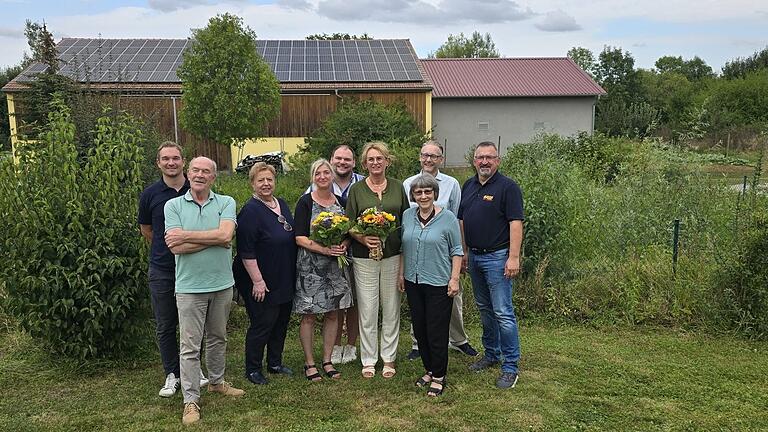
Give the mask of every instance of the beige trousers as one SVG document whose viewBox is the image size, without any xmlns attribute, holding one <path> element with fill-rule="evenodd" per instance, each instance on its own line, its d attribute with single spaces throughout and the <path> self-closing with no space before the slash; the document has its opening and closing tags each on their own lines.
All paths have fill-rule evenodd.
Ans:
<svg viewBox="0 0 768 432">
<path fill-rule="evenodd" d="M 379 307 L 381 307 L 381 326 L 380 349 L 381 359 L 385 362 L 395 362 L 399 338 L 400 310 L 401 295 L 397 288 L 397 276 L 399 269 L 399 254 L 379 261 L 365 258 L 353 258 L 354 262 L 353 268 L 355 277 L 356 295 L 359 316 L 360 342 L 360 358 L 363 366 L 371 366 L 376 364 L 379 356 L 379 344 L 378 329 Z"/>
</svg>

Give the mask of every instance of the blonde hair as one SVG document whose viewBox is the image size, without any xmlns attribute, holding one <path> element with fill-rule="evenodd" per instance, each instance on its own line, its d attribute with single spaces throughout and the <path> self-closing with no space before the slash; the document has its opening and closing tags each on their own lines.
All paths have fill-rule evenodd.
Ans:
<svg viewBox="0 0 768 432">
<path fill-rule="evenodd" d="M 310 169 L 310 183 L 314 184 L 314 177 L 318 169 L 323 166 L 327 166 L 331 173 L 332 180 L 336 179 L 335 178 L 335 174 L 332 166 L 328 160 L 324 158 L 321 158 L 316 160 L 311 164 Z"/>
<path fill-rule="evenodd" d="M 249 181 L 252 185 L 256 177 L 261 171 L 270 171 L 273 177 L 276 178 L 276 171 L 274 167 L 264 162 L 258 162 L 253 165 L 249 171 Z"/>
<path fill-rule="evenodd" d="M 366 161 L 368 152 L 373 149 L 379 151 L 390 164 L 394 161 L 394 157 L 390 152 L 386 143 L 382 141 L 372 141 L 364 144 L 361 154 L 361 165 L 367 169 Z"/>
</svg>

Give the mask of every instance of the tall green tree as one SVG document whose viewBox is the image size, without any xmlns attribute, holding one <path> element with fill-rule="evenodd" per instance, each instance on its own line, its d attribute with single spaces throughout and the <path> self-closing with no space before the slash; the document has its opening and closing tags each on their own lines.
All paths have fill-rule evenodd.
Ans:
<svg viewBox="0 0 768 432">
<path fill-rule="evenodd" d="M 684 76 L 690 81 L 696 81 L 713 76 L 712 68 L 703 60 L 697 56 L 689 60 L 685 60 L 680 56 L 662 56 L 655 63 L 655 68 L 660 74 L 671 73 L 676 73 Z"/>
<path fill-rule="evenodd" d="M 722 70 L 723 77 L 727 79 L 741 78 L 745 77 L 748 73 L 757 71 L 763 69 L 768 69 L 768 46 L 760 51 L 756 52 L 751 56 L 744 58 L 739 57 L 726 63 Z"/>
<path fill-rule="evenodd" d="M 567 57 L 574 61 L 581 69 L 591 76 L 594 76 L 594 71 L 596 66 L 595 57 L 591 50 L 583 47 L 572 47 L 567 53 Z"/>
<path fill-rule="evenodd" d="M 245 140 L 261 137 L 269 121 L 276 117 L 280 109 L 280 90 L 278 80 L 256 50 L 256 34 L 238 17 L 229 13 L 212 17 L 205 28 L 192 30 L 192 43 L 184 54 L 183 61 L 177 72 L 182 82 L 182 107 L 180 118 L 182 127 L 198 136 L 210 139 L 222 145 L 244 145 Z"/>
<path fill-rule="evenodd" d="M 489 32 L 484 35 L 476 31 L 468 39 L 462 32 L 458 35 L 449 34 L 446 42 L 442 45 L 433 53 L 428 54 L 428 58 L 499 58 L 500 54 L 495 45 Z"/>
<path fill-rule="evenodd" d="M 634 67 L 635 60 L 629 51 L 624 51 L 619 47 L 605 46 L 603 50 L 598 57 L 598 61 L 595 68 L 595 76 L 600 85 L 608 92 L 608 96 L 612 98 L 619 98 L 627 104 L 634 101 L 638 101 L 644 99 L 640 93 L 640 85 L 638 73 Z"/>
</svg>

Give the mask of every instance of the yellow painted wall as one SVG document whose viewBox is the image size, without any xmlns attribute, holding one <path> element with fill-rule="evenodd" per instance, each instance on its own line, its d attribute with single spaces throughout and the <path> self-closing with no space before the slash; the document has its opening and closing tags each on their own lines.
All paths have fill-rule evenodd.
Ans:
<svg viewBox="0 0 768 432">
<path fill-rule="evenodd" d="M 271 137 L 267 138 L 262 138 L 255 141 L 248 140 L 242 150 L 242 155 L 238 146 L 232 145 L 231 149 L 232 159 L 232 167 L 236 167 L 240 160 L 249 154 L 257 155 L 269 152 L 278 151 L 284 151 L 287 155 L 291 155 L 297 153 L 299 149 L 304 143 L 304 137 Z"/>
</svg>

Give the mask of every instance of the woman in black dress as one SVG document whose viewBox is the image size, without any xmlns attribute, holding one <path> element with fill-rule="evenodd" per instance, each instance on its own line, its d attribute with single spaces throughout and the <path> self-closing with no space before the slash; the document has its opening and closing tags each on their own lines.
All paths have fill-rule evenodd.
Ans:
<svg viewBox="0 0 768 432">
<path fill-rule="evenodd" d="M 268 372 L 272 373 L 292 375 L 292 371 L 282 364 L 282 356 L 293 298 L 296 273 L 296 246 L 293 228 L 294 222 L 286 201 L 273 196 L 275 184 L 275 169 L 266 163 L 257 163 L 250 169 L 249 178 L 254 192 L 252 198 L 244 205 L 237 218 L 237 253 L 233 266 L 236 287 L 243 298 L 250 320 L 245 341 L 245 375 L 253 384 L 268 384 L 262 369 L 264 350 L 266 345 Z"/>
<path fill-rule="evenodd" d="M 314 328 L 317 314 L 324 314 L 322 371 L 330 378 L 339 379 L 340 375 L 331 362 L 332 351 L 336 337 L 338 317 L 337 310 L 352 307 L 352 293 L 349 281 L 349 269 L 339 267 L 337 257 L 344 255 L 350 242 L 348 238 L 338 245 L 324 246 L 310 239 L 311 230 L 310 224 L 321 212 L 344 213 L 340 197 L 333 194 L 332 188 L 334 176 L 330 163 L 324 159 L 319 159 L 313 163 L 310 169 L 313 191 L 301 197 L 297 203 L 295 224 L 296 244 L 298 245 L 296 291 L 293 306 L 293 312 L 303 315 L 300 326 L 300 339 L 305 356 L 304 372 L 307 379 L 311 381 L 319 381 L 321 376 L 315 364 L 313 352 Z"/>
</svg>

